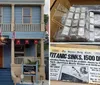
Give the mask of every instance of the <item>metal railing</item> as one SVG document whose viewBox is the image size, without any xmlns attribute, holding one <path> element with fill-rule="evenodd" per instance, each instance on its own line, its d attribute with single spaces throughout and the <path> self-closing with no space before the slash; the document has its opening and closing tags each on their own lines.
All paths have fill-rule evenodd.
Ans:
<svg viewBox="0 0 100 85">
<path fill-rule="evenodd" d="M 11 24 L 0 24 L 0 28 L 2 32 L 10 32 L 11 30 Z"/>
<path fill-rule="evenodd" d="M 31 23 L 33 24 L 15 24 L 14 28 L 16 32 L 37 32 L 41 31 L 41 24 L 37 24 Z M 4 24 L 0 24 L 0 28 L 2 32 L 11 32 L 11 23 L 8 24 L 7 22 L 7 24 L 3 23 Z"/>
<path fill-rule="evenodd" d="M 41 31 L 41 24 L 35 24 L 31 23 L 33 24 L 15 24 L 15 31 L 20 32 L 34 32 L 35 31 L 36 32 Z"/>
</svg>

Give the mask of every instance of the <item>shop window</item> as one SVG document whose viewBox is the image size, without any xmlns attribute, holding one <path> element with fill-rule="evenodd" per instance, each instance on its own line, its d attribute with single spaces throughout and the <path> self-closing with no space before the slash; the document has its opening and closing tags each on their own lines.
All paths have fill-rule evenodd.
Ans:
<svg viewBox="0 0 100 85">
<path fill-rule="evenodd" d="M 24 45 L 15 45 L 15 57 L 20 57 L 24 56 L 25 52 L 25 50 L 24 52 L 25 48 Z"/>
</svg>

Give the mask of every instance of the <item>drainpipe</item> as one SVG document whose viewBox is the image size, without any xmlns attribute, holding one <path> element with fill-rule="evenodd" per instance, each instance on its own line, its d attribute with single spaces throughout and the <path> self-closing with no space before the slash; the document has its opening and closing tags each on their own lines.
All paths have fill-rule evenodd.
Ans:
<svg viewBox="0 0 100 85">
<path fill-rule="evenodd" d="M 14 64 L 14 56 L 15 58 L 14 51 L 14 39 L 11 39 L 11 64 Z M 12 6 L 12 16 L 11 29 L 12 34 L 14 30 L 14 4 L 10 5 Z"/>
</svg>

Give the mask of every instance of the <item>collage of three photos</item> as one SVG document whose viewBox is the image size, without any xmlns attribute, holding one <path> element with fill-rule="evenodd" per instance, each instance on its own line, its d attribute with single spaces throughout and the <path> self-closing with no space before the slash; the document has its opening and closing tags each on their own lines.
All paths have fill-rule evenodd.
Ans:
<svg viewBox="0 0 100 85">
<path fill-rule="evenodd" d="M 98 0 L 50 0 L 50 43 L 50 53 L 49 57 L 50 65 L 50 85 L 56 85 L 54 84 L 61 85 L 89 85 L 99 85 L 100 83 L 100 60 L 100 1 Z"/>
<path fill-rule="evenodd" d="M 0 0 L 0 85 L 56 85 L 54 84 L 61 85 L 99 85 L 100 83 L 100 1 L 98 0 Z"/>
</svg>

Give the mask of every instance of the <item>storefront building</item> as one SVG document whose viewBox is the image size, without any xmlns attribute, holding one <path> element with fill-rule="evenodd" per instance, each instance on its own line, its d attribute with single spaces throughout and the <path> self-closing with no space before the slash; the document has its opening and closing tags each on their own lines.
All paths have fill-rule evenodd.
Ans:
<svg viewBox="0 0 100 85">
<path fill-rule="evenodd" d="M 40 70 L 39 76 L 40 76 L 44 77 L 41 79 L 45 79 L 44 64 L 44 40 L 45 36 L 44 23 L 44 0 L 27 0 L 29 1 L 23 0 L 2 0 L 4 1 L 0 1 L 0 39 L 0 67 L 1 73 L 0 75 L 3 73 L 1 72 L 8 71 L 8 69 L 11 74 L 11 81 L 12 79 L 14 84 L 19 83 L 21 80 L 21 66 L 24 61 L 27 62 L 28 59 L 33 60 L 37 59 L 37 46 L 38 42 L 40 42 L 41 48 L 41 53 L 39 63 L 40 63 L 39 72 Z M 1 82 L 3 84 L 1 85 L 6 85 L 7 82 L 5 81 Z M 4 74 L 3 77 L 4 79 Z M 13 84 L 8 84 L 11 85 Z M 6 76 L 5 77 L 6 79 Z"/>
</svg>

